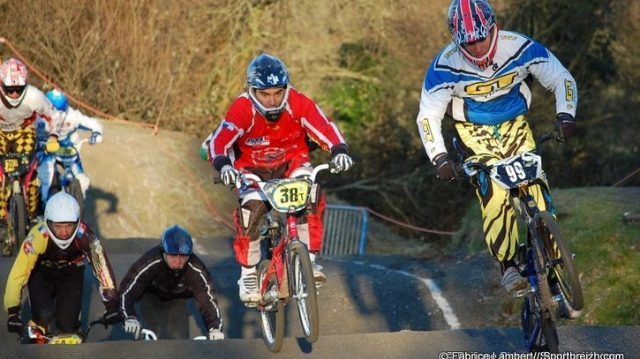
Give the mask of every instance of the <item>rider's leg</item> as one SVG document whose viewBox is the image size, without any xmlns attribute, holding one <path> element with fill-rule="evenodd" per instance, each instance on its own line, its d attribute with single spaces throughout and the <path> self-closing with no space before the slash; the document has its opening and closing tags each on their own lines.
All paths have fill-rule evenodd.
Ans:
<svg viewBox="0 0 640 359">
<path fill-rule="evenodd" d="M 8 198 L 9 198 L 11 191 L 10 187 L 5 183 L 4 187 L 0 189 L 0 227 L 2 227 L 1 232 L 5 232 L 6 224 Z M 10 146 L 11 134 L 0 130 L 0 154 L 6 154 L 9 150 Z M 4 240 L 5 233 L 0 233 L 3 237 L 0 240 Z M 1 177 L 0 180 L 4 180 Z"/>
<path fill-rule="evenodd" d="M 27 285 L 31 310 L 31 320 L 37 325 L 45 329 L 45 333 L 54 329 L 55 303 L 56 284 L 55 281 L 55 269 L 42 266 L 36 266 L 30 274 Z"/>
<path fill-rule="evenodd" d="M 86 198 L 86 192 L 90 185 L 90 178 L 85 174 L 79 155 L 76 159 L 75 163 L 71 165 L 71 170 L 74 176 L 79 182 L 82 190 L 83 198 Z"/>
<path fill-rule="evenodd" d="M 13 146 L 18 153 L 32 153 L 36 150 L 37 141 L 36 132 L 34 127 L 26 127 L 28 128 L 21 129 L 15 132 L 15 136 L 13 139 Z M 27 205 L 30 219 L 35 219 L 38 214 L 40 195 L 39 189 L 40 187 L 40 181 L 35 175 L 34 177 L 25 179 L 30 182 L 27 191 Z"/>
<path fill-rule="evenodd" d="M 260 223 L 262 218 L 268 209 L 257 191 L 248 191 L 240 196 L 241 205 L 234 213 L 234 220 L 237 233 L 233 244 L 236 260 L 242 266 L 240 279 L 238 280 L 240 300 L 244 302 L 256 302 L 261 299 L 258 289 L 257 274 L 256 267 L 261 258 L 261 253 L 259 237 Z"/>
<path fill-rule="evenodd" d="M 514 209 L 509 199 L 509 191 L 498 187 L 485 173 L 479 173 L 473 181 L 481 208 L 485 238 L 489 251 L 500 264 L 503 275 L 502 283 L 506 290 L 510 292 L 526 287 L 526 281 L 519 273 L 515 265 L 514 258 L 518 244 L 518 238 L 517 223 Z M 524 117 L 520 116 L 515 119 L 496 126 L 486 126 L 469 123 L 457 123 L 455 127 L 463 149 L 468 155 L 465 161 L 479 162 L 490 164 L 518 153 L 532 150 L 535 145 L 532 134 Z"/>
<path fill-rule="evenodd" d="M 320 252 L 322 248 L 323 238 L 323 220 L 324 210 L 326 206 L 326 198 L 320 186 L 316 186 L 314 191 L 308 195 L 310 195 L 309 205 L 304 216 L 300 217 L 298 224 L 298 232 L 300 241 L 306 245 L 309 251 L 312 263 L 315 281 L 321 283 L 326 282 L 326 276 L 322 271 L 323 267 L 316 262 L 316 257 Z M 299 167 L 292 171 L 289 177 L 294 178 L 300 176 L 309 176 L 312 172 L 312 166 L 308 163 L 303 166 Z"/>
<path fill-rule="evenodd" d="M 48 200 L 54 173 L 55 158 L 49 155 L 45 155 L 41 157 L 41 161 L 37 169 L 37 174 L 40 181 L 40 186 L 41 200 L 44 204 Z"/>
<path fill-rule="evenodd" d="M 75 333 L 79 328 L 79 319 L 82 303 L 82 297 L 84 277 L 84 266 L 70 265 L 72 266 L 57 270 L 56 283 L 56 296 L 55 300 L 56 306 L 55 319 L 56 329 L 57 333 Z"/>
</svg>

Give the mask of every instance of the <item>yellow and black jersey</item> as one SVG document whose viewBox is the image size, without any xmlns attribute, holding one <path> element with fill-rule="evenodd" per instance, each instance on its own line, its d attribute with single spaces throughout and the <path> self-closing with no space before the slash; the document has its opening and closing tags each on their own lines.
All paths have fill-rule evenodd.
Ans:
<svg viewBox="0 0 640 359">
<path fill-rule="evenodd" d="M 56 269 L 62 269 L 72 266 L 82 266 L 87 261 L 91 264 L 94 273 L 99 283 L 103 303 L 117 303 L 117 291 L 115 278 L 107 256 L 97 236 L 85 223 L 81 221 L 74 240 L 66 249 L 59 248 L 54 242 L 49 240 L 49 236 L 45 223 L 41 222 L 32 228 L 22 244 L 8 277 L 5 291 L 4 302 L 5 309 L 7 309 L 21 305 L 22 290 L 28 281 L 31 273 L 36 265 Z"/>
</svg>

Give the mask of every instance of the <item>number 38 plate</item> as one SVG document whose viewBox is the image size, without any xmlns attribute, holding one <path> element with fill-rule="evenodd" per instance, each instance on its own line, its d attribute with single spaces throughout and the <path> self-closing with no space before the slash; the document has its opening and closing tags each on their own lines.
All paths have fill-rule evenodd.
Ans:
<svg viewBox="0 0 640 359">
<path fill-rule="evenodd" d="M 306 206 L 310 185 L 308 181 L 304 180 L 295 180 L 293 181 L 281 181 L 272 184 L 269 188 L 265 188 L 265 192 L 274 209 L 282 212 L 286 212 L 293 208 L 295 212 Z"/>
<path fill-rule="evenodd" d="M 490 177 L 501 187 L 506 189 L 515 188 L 525 184 L 531 183 L 542 175 L 542 161 L 540 156 L 532 153 L 522 153 L 496 163 L 492 166 Z"/>
</svg>

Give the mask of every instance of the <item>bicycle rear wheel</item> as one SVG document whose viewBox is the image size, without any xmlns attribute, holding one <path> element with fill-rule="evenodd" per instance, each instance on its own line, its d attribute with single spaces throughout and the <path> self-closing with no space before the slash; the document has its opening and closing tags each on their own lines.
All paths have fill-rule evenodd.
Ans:
<svg viewBox="0 0 640 359">
<path fill-rule="evenodd" d="M 315 343 L 319 336 L 319 316 L 317 300 L 317 292 L 311 263 L 308 251 L 305 245 L 298 241 L 292 243 L 290 248 L 291 252 L 291 264 L 290 268 L 292 281 L 290 280 L 293 296 L 296 300 L 299 316 L 304 335 L 309 343 Z"/>
<path fill-rule="evenodd" d="M 258 306 L 261 316 L 261 324 L 263 340 L 268 349 L 272 352 L 276 352 L 280 351 L 283 342 L 285 327 L 284 308 L 283 301 L 277 298 L 268 303 L 260 303 Z M 259 279 L 260 293 L 264 294 L 274 289 L 278 292 L 278 285 L 276 275 L 268 272 L 271 262 L 270 260 L 264 260 L 260 263 L 259 270 Z M 269 275 L 269 280 L 266 288 L 262 288 L 263 280 L 268 275 Z"/>
<path fill-rule="evenodd" d="M 544 247 L 550 261 L 550 271 L 548 275 L 550 282 L 553 284 L 557 283 L 569 309 L 576 311 L 581 310 L 584 306 L 582 289 L 579 281 L 579 277 L 574 265 L 573 256 L 561 235 L 555 220 L 551 214 L 545 211 L 538 213 L 538 227 Z"/>
</svg>

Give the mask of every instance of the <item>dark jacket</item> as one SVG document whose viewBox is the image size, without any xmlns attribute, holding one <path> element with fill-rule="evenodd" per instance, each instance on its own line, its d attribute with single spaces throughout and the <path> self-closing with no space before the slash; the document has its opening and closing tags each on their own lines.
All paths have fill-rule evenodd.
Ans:
<svg viewBox="0 0 640 359">
<path fill-rule="evenodd" d="M 120 284 L 120 310 L 124 318 L 135 315 L 134 308 L 134 303 L 138 301 L 145 292 L 153 293 L 162 300 L 170 300 L 180 298 L 194 298 L 198 308 L 208 329 L 222 329 L 222 322 L 212 278 L 204 263 L 193 253 L 181 271 L 171 270 L 164 260 L 161 246 L 157 246 L 148 251 L 132 265 Z"/>
</svg>

